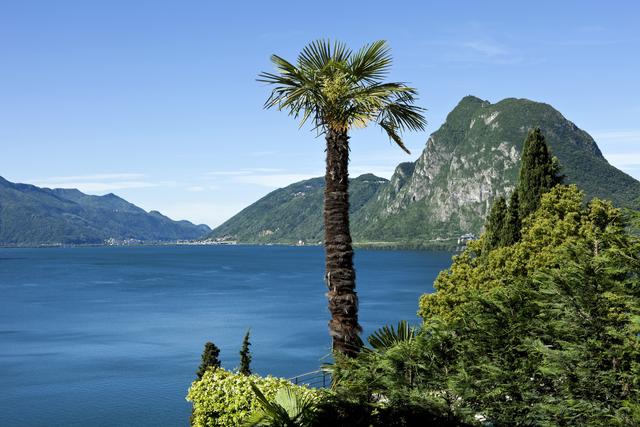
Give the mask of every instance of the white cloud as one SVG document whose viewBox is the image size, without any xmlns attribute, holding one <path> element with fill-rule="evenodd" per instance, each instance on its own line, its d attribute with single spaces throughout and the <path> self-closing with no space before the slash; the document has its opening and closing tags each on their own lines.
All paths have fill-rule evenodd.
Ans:
<svg viewBox="0 0 640 427">
<path fill-rule="evenodd" d="M 614 40 L 590 39 L 575 39 L 571 40 L 557 40 L 553 41 L 545 42 L 544 43 L 550 46 L 565 47 L 573 47 L 577 48 L 582 47 L 598 47 L 609 46 L 624 43 L 624 41 Z"/>
<path fill-rule="evenodd" d="M 42 181 L 44 182 L 35 182 L 35 186 L 50 188 L 74 188 L 86 193 L 100 193 L 113 191 L 117 190 L 156 187 L 160 184 L 142 181 L 127 181 L 105 182 L 73 182 L 69 181 L 61 182 L 51 181 L 53 182 Z"/>
<path fill-rule="evenodd" d="M 511 64 L 522 62 L 522 55 L 515 52 L 510 48 L 503 44 L 490 39 L 478 38 L 479 39 L 456 41 L 429 41 L 424 44 L 432 46 L 442 49 L 442 58 L 448 62 L 472 63 Z"/>
<path fill-rule="evenodd" d="M 204 174 L 209 177 L 228 178 L 232 183 L 255 185 L 272 189 L 283 187 L 298 181 L 320 176 L 322 173 L 285 173 L 285 169 L 279 168 L 269 168 L 257 167 L 228 171 L 214 171 Z"/>
<path fill-rule="evenodd" d="M 279 155 L 279 152 L 274 150 L 266 150 L 262 151 L 257 151 L 249 152 L 248 155 L 254 157 L 267 157 L 272 156 Z"/>
<path fill-rule="evenodd" d="M 157 187 L 161 186 L 172 187 L 177 184 L 172 181 L 151 182 L 145 179 L 145 175 L 140 173 L 101 173 L 96 174 L 65 176 L 57 176 L 39 179 L 28 180 L 41 187 L 52 188 L 74 188 L 86 193 L 105 193 L 120 190 Z"/>
<path fill-rule="evenodd" d="M 285 169 L 277 168 L 250 168 L 252 169 L 247 169 L 247 171 L 254 172 L 283 172 L 284 170 Z"/>
<path fill-rule="evenodd" d="M 615 130 L 595 131 L 591 133 L 609 163 L 636 178 L 640 180 L 640 130 L 626 129 L 622 130 Z"/>
<path fill-rule="evenodd" d="M 285 169 L 277 168 L 263 168 L 257 167 L 259 168 L 247 168 L 238 170 L 226 171 L 212 171 L 205 174 L 205 175 L 210 176 L 227 176 L 231 177 L 236 176 L 251 175 L 256 173 L 260 173 L 283 172 Z"/>
<path fill-rule="evenodd" d="M 631 166 L 640 167 L 640 151 L 636 152 L 630 153 L 617 153 L 605 154 L 605 158 L 613 165 L 620 168 L 631 167 Z"/>
<path fill-rule="evenodd" d="M 485 56 L 492 57 L 507 55 L 511 52 L 507 48 L 494 42 L 482 41 L 476 40 L 478 41 L 473 41 L 461 43 L 460 46 L 470 49 Z"/>
<path fill-rule="evenodd" d="M 640 130 L 610 130 L 608 131 L 601 131 L 591 132 L 592 135 L 599 145 L 605 144 L 613 149 L 619 148 L 623 148 L 626 146 L 631 146 L 640 148 Z"/>
<path fill-rule="evenodd" d="M 144 174 L 138 173 L 105 173 L 103 174 L 75 175 L 76 176 L 59 176 L 46 178 L 45 180 L 49 182 L 61 182 L 59 183 L 68 182 L 84 181 L 101 180 L 133 180 L 138 179 L 144 177 Z"/>
<path fill-rule="evenodd" d="M 191 186 L 186 188 L 186 190 L 190 192 L 201 192 L 206 190 L 206 188 L 202 186 Z"/>
<path fill-rule="evenodd" d="M 250 172 L 244 170 L 240 170 L 238 171 L 214 171 L 206 173 L 207 176 L 233 176 L 246 175 L 250 173 Z"/>
</svg>

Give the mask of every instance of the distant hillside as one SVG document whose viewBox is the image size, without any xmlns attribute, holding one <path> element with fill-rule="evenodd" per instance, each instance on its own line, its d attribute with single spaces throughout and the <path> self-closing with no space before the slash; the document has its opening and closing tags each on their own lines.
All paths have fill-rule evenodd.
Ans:
<svg viewBox="0 0 640 427">
<path fill-rule="evenodd" d="M 578 184 L 588 198 L 597 197 L 612 200 L 617 206 L 634 209 L 640 208 L 640 182 L 612 166 L 606 161 L 592 137 L 567 119 L 550 105 L 523 99 L 508 98 L 495 104 L 468 95 L 449 114 L 444 124 L 429 137 L 425 149 L 416 161 L 399 164 L 389 183 L 381 179 L 379 185 L 361 187 L 353 180 L 351 192 L 353 199 L 351 222 L 352 234 L 356 242 L 379 242 L 415 245 L 430 245 L 443 240 L 450 241 L 465 233 L 479 234 L 492 202 L 498 196 L 509 194 L 514 187 L 519 167 L 520 153 L 527 132 L 534 127 L 540 127 L 547 139 L 553 154 L 559 158 L 568 182 Z M 211 236 L 231 235 L 243 242 L 294 242 L 298 240 L 316 240 L 322 236 L 322 178 L 316 178 L 274 191 L 214 230 Z M 305 190 L 305 185 L 314 195 L 298 198 L 292 195 Z M 244 222 L 248 215 L 251 223 Z"/>
<path fill-rule="evenodd" d="M 230 236 L 243 242 L 278 243 L 290 243 L 302 240 L 309 243 L 321 241 L 323 237 L 323 221 L 322 217 L 324 178 L 315 178 L 308 180 L 302 181 L 272 192 L 248 207 L 217 228 L 207 237 L 214 238 Z M 383 187 L 388 184 L 388 180 L 370 174 L 366 174 L 350 180 L 351 206 L 351 213 L 355 214 Z"/>
<path fill-rule="evenodd" d="M 210 228 L 205 225 L 195 225 L 187 221 L 175 221 L 155 211 L 147 212 L 140 208 L 113 194 L 102 196 L 87 195 L 75 189 L 56 189 L 40 188 L 32 185 L 11 183 L 0 176 L 0 245 L 90 244 L 99 244 L 110 238 L 118 240 L 131 239 L 146 241 L 168 241 L 182 239 L 196 239 L 210 232 Z"/>
</svg>

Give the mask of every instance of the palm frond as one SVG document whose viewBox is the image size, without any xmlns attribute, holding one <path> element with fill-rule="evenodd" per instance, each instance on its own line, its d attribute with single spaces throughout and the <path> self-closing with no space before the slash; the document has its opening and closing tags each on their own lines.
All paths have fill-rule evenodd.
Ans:
<svg viewBox="0 0 640 427">
<path fill-rule="evenodd" d="M 368 45 L 366 45 L 349 58 L 349 68 L 355 79 L 364 81 L 368 83 L 379 81 L 387 75 L 390 69 L 392 62 L 392 58 L 390 54 L 390 49 L 385 40 L 380 40 Z"/>
<path fill-rule="evenodd" d="M 317 411 L 316 404 L 310 397 L 303 394 L 298 390 L 291 387 L 281 387 L 276 393 L 274 401 L 277 404 L 287 413 L 290 419 L 298 425 L 305 426 L 311 423 Z"/>
<path fill-rule="evenodd" d="M 395 90 L 392 96 L 394 99 L 378 111 L 377 122 L 387 134 L 401 149 L 410 154 L 410 152 L 404 144 L 401 138 L 400 134 L 403 130 L 416 131 L 421 131 L 425 129 L 427 123 L 423 115 L 424 109 L 413 104 L 416 93 L 414 89 L 403 86 L 404 90 Z"/>
<path fill-rule="evenodd" d="M 243 427 L 272 426 L 281 426 L 294 425 L 302 427 L 313 425 L 317 412 L 317 406 L 312 398 L 303 394 L 300 390 L 285 386 L 278 389 L 273 401 L 269 401 L 261 391 L 255 384 L 251 383 L 251 387 L 255 394 L 261 409 L 252 412 L 243 424 Z"/>
<path fill-rule="evenodd" d="M 390 348 L 397 344 L 405 342 L 412 341 L 416 336 L 415 329 L 409 325 L 407 321 L 403 320 L 398 323 L 396 330 L 391 326 L 387 325 L 376 331 L 367 339 L 374 350 L 385 350 Z"/>
<path fill-rule="evenodd" d="M 408 104 L 394 102 L 385 106 L 385 108 L 381 110 L 379 117 L 381 122 L 387 122 L 392 124 L 394 128 L 401 130 L 408 130 L 412 131 L 425 130 L 426 122 L 422 114 L 423 108 Z"/>
<path fill-rule="evenodd" d="M 302 51 L 298 57 L 298 63 L 300 68 L 311 70 L 321 70 L 331 63 L 341 63 L 345 61 L 351 56 L 351 52 L 344 43 L 334 41 L 332 45 L 331 40 L 315 40 L 306 46 Z"/>
<path fill-rule="evenodd" d="M 390 139 L 394 141 L 400 148 L 408 154 L 411 154 L 410 150 L 407 148 L 401 138 L 396 131 L 396 128 L 390 123 L 382 120 L 379 124 L 384 131 L 386 132 Z"/>
<path fill-rule="evenodd" d="M 260 406 L 260 410 L 252 412 L 242 425 L 244 427 L 249 427 L 266 426 L 270 425 L 269 421 L 275 419 L 282 419 L 286 420 L 289 418 L 283 408 L 276 404 L 272 404 L 255 384 L 250 383 L 252 389 L 255 394 Z"/>
</svg>

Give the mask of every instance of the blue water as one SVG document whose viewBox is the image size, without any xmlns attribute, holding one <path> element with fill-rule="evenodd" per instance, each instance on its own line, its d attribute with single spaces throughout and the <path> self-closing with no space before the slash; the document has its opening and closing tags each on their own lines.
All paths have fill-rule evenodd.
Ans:
<svg viewBox="0 0 640 427">
<path fill-rule="evenodd" d="M 33 249 L 0 249 L 0 426 L 187 426 L 191 408 L 184 398 L 197 368 L 204 343 L 210 339 L 219 346 L 224 367 L 233 368 L 238 365 L 238 352 L 245 329 L 251 328 L 254 372 L 288 377 L 317 369 L 330 346 L 327 330 L 323 251 L 321 247 L 239 246 L 121 247 Z M 356 258 L 361 321 L 366 334 L 387 323 L 405 319 L 418 322 L 416 314 L 418 295 L 432 291 L 432 283 L 438 272 L 450 264 L 450 254 L 442 252 L 357 250 Z"/>
</svg>

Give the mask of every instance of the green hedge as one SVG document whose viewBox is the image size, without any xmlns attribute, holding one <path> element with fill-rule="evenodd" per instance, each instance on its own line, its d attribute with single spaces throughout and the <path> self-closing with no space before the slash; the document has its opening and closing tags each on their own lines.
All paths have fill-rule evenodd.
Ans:
<svg viewBox="0 0 640 427">
<path fill-rule="evenodd" d="M 323 391 L 299 386 L 294 386 L 288 380 L 269 376 L 265 377 L 254 375 L 247 376 L 233 373 L 220 368 L 206 372 L 201 380 L 193 381 L 186 398 L 193 404 L 192 426 L 219 426 L 224 427 L 238 426 L 245 420 L 250 413 L 260 407 L 252 390 L 250 384 L 254 383 L 268 399 L 273 399 L 278 389 L 285 386 L 296 387 L 320 401 Z"/>
</svg>

